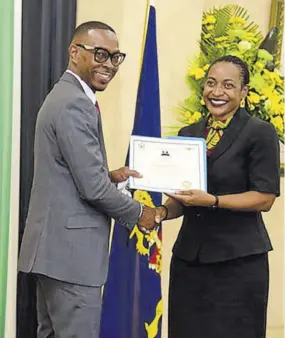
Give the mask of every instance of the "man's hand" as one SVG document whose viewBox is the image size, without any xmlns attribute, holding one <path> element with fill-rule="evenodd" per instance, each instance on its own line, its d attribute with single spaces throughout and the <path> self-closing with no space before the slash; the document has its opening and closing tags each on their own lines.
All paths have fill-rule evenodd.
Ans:
<svg viewBox="0 0 285 338">
<path fill-rule="evenodd" d="M 143 212 L 141 216 L 138 221 L 138 225 L 142 230 L 146 230 L 150 231 L 154 229 L 156 225 L 155 219 L 156 213 L 155 209 L 145 206 L 143 208 Z"/>
<path fill-rule="evenodd" d="M 125 181 L 131 176 L 137 178 L 141 178 L 142 176 L 141 174 L 134 170 L 131 170 L 127 167 L 123 167 L 116 170 L 110 172 L 111 182 L 116 183 L 120 183 Z"/>
</svg>

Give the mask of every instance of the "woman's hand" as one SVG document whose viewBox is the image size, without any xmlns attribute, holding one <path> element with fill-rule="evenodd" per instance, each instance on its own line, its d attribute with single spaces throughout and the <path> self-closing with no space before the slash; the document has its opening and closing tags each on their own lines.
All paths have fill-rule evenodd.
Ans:
<svg viewBox="0 0 285 338">
<path fill-rule="evenodd" d="M 167 209 L 168 210 L 166 206 L 159 206 L 155 208 L 156 215 L 155 216 L 155 222 L 159 224 L 160 223 L 165 220 L 166 220 L 166 218 L 168 213 Z"/>
<path fill-rule="evenodd" d="M 200 190 L 189 190 L 185 191 L 179 191 L 174 194 L 169 194 L 167 195 L 186 206 L 201 206 L 206 207 L 213 206 L 215 203 L 216 197 L 204 191 Z"/>
</svg>

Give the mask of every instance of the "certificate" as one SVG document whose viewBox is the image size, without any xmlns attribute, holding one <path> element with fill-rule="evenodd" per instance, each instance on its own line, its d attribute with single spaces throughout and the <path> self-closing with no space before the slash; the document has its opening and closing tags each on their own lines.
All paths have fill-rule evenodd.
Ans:
<svg viewBox="0 0 285 338">
<path fill-rule="evenodd" d="M 130 141 L 129 168 L 137 171 L 143 175 L 142 179 L 130 177 L 130 188 L 135 189 L 158 192 L 172 193 L 179 190 L 197 189 L 207 191 L 207 185 L 206 147 L 205 140 L 201 138 L 173 137 L 166 139 L 151 137 L 136 136 L 132 135 Z"/>
</svg>

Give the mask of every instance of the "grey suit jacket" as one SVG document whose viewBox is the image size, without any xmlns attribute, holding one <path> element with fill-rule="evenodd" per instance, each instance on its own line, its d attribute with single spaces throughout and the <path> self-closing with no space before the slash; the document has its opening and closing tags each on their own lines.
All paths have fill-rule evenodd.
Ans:
<svg viewBox="0 0 285 338">
<path fill-rule="evenodd" d="M 46 98 L 38 114 L 35 137 L 35 153 L 34 176 L 28 215 L 19 257 L 19 271 L 39 273 L 61 280 L 77 284 L 92 286 L 100 286 L 105 283 L 108 267 L 108 248 L 111 218 L 131 229 L 137 222 L 140 212 L 140 207 L 139 203 L 122 194 L 110 180 L 105 149 L 100 115 L 96 108 L 84 92 L 80 84 L 72 74 L 65 73 Z"/>
</svg>

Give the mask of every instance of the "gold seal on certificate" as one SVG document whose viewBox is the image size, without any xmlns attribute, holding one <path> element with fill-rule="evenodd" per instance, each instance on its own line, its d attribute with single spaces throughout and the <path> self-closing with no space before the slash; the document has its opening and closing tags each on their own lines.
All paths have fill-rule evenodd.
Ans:
<svg viewBox="0 0 285 338">
<path fill-rule="evenodd" d="M 180 190 L 197 189 L 207 191 L 206 180 L 207 176 L 206 171 L 206 149 L 205 140 L 201 138 L 175 137 L 166 139 L 160 138 L 137 136 L 132 135 L 130 145 L 130 160 L 129 165 L 130 169 L 139 171 L 143 176 L 142 178 L 136 178 L 130 177 L 130 187 L 131 189 L 170 193 Z"/>
<path fill-rule="evenodd" d="M 182 184 L 182 186 L 186 189 L 191 189 L 192 183 L 189 181 L 184 181 Z"/>
</svg>

